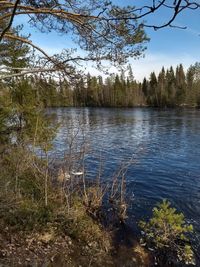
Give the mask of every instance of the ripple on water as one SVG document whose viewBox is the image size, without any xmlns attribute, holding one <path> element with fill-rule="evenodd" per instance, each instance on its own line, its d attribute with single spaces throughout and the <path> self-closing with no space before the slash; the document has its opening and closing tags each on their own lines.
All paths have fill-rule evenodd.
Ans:
<svg viewBox="0 0 200 267">
<path fill-rule="evenodd" d="M 66 142 L 62 141 L 68 136 L 70 131 L 80 129 L 78 137 L 81 143 L 81 134 L 85 134 L 92 150 L 96 152 L 92 156 L 88 157 L 86 161 L 91 176 L 95 175 L 99 165 L 99 155 L 102 155 L 104 170 L 104 177 L 111 177 L 116 168 L 120 163 L 133 157 L 135 163 L 130 166 L 127 176 L 128 191 L 131 197 L 134 193 L 134 200 L 129 209 L 130 218 L 136 221 L 143 217 L 149 216 L 152 208 L 157 202 L 164 198 L 169 199 L 176 208 L 184 213 L 187 219 L 194 224 L 196 234 L 194 238 L 195 248 L 200 256 L 200 170 L 200 110 L 175 110 L 137 109 L 112 109 L 67 108 L 63 109 L 53 109 L 48 112 L 57 114 L 57 119 L 62 125 L 54 142 L 54 152 L 58 155 L 62 156 L 63 152 L 66 148 Z"/>
</svg>

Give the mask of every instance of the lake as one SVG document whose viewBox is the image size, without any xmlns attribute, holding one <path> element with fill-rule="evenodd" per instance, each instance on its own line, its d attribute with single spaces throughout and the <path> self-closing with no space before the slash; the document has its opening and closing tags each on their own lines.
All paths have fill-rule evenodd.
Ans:
<svg viewBox="0 0 200 267">
<path fill-rule="evenodd" d="M 185 214 L 187 221 L 193 224 L 195 229 L 194 244 L 198 255 L 200 255 L 200 163 L 200 110 L 192 109 L 164 109 L 164 110 L 145 108 L 122 109 L 108 108 L 60 108 L 56 109 L 50 109 L 48 113 L 55 113 L 57 121 L 62 124 L 55 139 L 53 153 L 58 157 L 62 157 L 66 147 L 66 138 L 70 131 L 77 132 L 77 138 L 80 143 L 83 133 L 93 153 L 86 158 L 86 164 L 88 172 L 88 176 L 95 177 L 99 167 L 99 161 L 101 161 L 103 166 L 103 171 L 102 175 L 103 179 L 109 179 L 120 164 L 133 158 L 133 162 L 127 171 L 126 180 L 128 193 L 131 200 L 129 208 L 129 216 L 128 223 L 133 226 L 141 219 L 146 219 L 150 216 L 151 211 L 155 204 L 165 198 L 169 200 L 177 209 Z"/>
</svg>

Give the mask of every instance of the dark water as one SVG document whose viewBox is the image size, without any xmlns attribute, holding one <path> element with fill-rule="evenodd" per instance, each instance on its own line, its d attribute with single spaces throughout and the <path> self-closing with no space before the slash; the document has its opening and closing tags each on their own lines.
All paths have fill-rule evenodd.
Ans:
<svg viewBox="0 0 200 267">
<path fill-rule="evenodd" d="M 54 144 L 54 152 L 60 156 L 62 155 L 65 149 L 65 141 L 70 129 L 75 131 L 79 128 L 81 128 L 77 136 L 84 133 L 94 153 L 87 158 L 87 164 L 90 175 L 95 175 L 98 167 L 100 157 L 103 164 L 104 171 L 103 173 L 104 179 L 110 177 L 123 160 L 125 161 L 133 157 L 135 163 L 131 165 L 127 173 L 127 187 L 130 197 L 134 197 L 129 210 L 129 224 L 134 224 L 142 218 L 147 218 L 151 214 L 151 210 L 153 206 L 164 198 L 168 199 L 178 210 L 184 213 L 188 221 L 194 225 L 195 231 L 194 242 L 196 250 L 200 256 L 200 143 L 200 110 L 162 110 L 142 108 L 128 109 L 67 108 L 49 110 L 52 113 L 56 113 L 58 122 L 63 122 Z"/>
</svg>

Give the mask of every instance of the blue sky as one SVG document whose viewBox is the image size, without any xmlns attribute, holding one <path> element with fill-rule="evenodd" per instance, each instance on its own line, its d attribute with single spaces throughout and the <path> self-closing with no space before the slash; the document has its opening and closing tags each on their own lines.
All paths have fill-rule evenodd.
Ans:
<svg viewBox="0 0 200 267">
<path fill-rule="evenodd" d="M 145 53 L 145 57 L 138 60 L 130 60 L 133 70 L 135 78 L 141 81 L 145 75 L 147 78 L 152 70 L 158 73 L 162 66 L 166 67 L 175 66 L 181 62 L 186 69 L 192 64 L 200 60 L 200 10 L 186 10 L 176 18 L 175 25 L 180 26 L 188 26 L 185 30 L 170 28 L 166 28 L 155 31 L 149 28 L 146 29 L 147 35 L 150 37 L 150 41 L 147 45 L 147 49 Z M 32 28 L 27 27 L 25 17 L 18 17 L 15 21 L 25 24 L 24 30 L 27 32 L 31 32 L 32 37 L 31 38 L 33 42 L 41 47 L 50 54 L 57 53 L 64 48 L 71 48 L 75 46 L 67 36 L 60 36 L 55 33 L 43 34 Z M 152 16 L 145 18 L 150 25 L 152 23 L 157 25 L 165 20 L 169 14 L 167 10 L 161 10 Z M 99 74 L 90 64 L 87 67 L 91 74 Z M 127 0 L 122 4 L 137 4 L 138 0 L 133 1 Z M 149 1 L 140 0 L 141 4 Z M 118 4 L 123 3 L 119 0 L 118 0 Z M 113 68 L 111 71 L 115 71 Z"/>
</svg>

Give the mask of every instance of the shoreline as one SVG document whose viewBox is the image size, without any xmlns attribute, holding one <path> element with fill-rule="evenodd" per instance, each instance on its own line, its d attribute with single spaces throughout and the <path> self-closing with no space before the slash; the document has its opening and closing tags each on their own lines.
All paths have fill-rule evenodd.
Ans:
<svg viewBox="0 0 200 267">
<path fill-rule="evenodd" d="M 121 240 L 121 243 L 115 243 L 114 238 L 116 231 L 123 231 L 123 229 L 116 229 L 112 231 L 108 231 L 101 237 L 105 239 L 100 242 L 94 241 L 86 242 L 80 239 L 73 238 L 66 234 L 56 234 L 55 226 L 49 224 L 48 228 L 41 231 L 35 231 L 28 233 L 23 231 L 17 232 L 9 232 L 6 228 L 3 233 L 1 231 L 0 238 L 1 243 L 0 248 L 0 266 L 26 266 L 34 266 L 69 267 L 67 266 L 78 267 L 94 266 L 101 267 L 99 266 L 118 267 L 122 266 L 144 267 L 151 266 L 153 258 L 147 250 L 143 248 L 133 236 L 127 238 L 130 240 Z M 103 247 L 101 242 L 103 242 L 107 245 Z M 125 230 L 124 233 L 124 237 L 126 233 Z"/>
<path fill-rule="evenodd" d="M 200 106 L 192 106 L 184 105 L 168 107 L 160 107 L 144 105 L 138 105 L 134 106 L 100 106 L 48 106 L 44 108 L 46 109 L 69 108 L 77 108 L 100 109 L 127 109 L 144 108 L 148 109 L 165 110 L 174 110 L 181 109 L 186 110 L 190 109 L 194 110 L 195 109 L 199 110 L 200 108 Z"/>
</svg>

